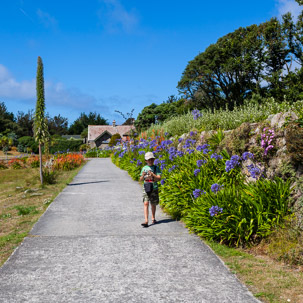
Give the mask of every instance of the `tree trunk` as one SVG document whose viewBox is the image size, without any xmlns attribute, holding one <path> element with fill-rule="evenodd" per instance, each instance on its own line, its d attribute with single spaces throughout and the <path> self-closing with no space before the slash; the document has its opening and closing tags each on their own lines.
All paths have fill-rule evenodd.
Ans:
<svg viewBox="0 0 303 303">
<path fill-rule="evenodd" d="M 41 185 L 43 185 L 43 178 L 42 163 L 42 154 L 41 145 L 39 142 L 39 158 L 40 162 L 39 160 L 40 164 L 40 175 Z"/>
</svg>

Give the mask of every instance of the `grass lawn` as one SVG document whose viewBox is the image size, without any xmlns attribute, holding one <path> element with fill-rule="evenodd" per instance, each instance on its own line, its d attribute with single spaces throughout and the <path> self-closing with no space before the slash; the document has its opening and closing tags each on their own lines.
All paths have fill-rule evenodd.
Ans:
<svg viewBox="0 0 303 303">
<path fill-rule="evenodd" d="M 0 170 L 0 257 L 0 266 L 4 263 L 14 250 L 28 233 L 36 222 L 44 212 L 48 206 L 63 189 L 71 181 L 81 168 L 83 166 L 71 171 L 61 171 L 58 175 L 56 184 L 42 186 L 41 188 L 38 168 L 16 169 L 8 169 Z"/>
<path fill-rule="evenodd" d="M 213 250 L 225 263 L 228 268 L 234 273 L 235 273 L 241 282 L 246 285 L 249 290 L 262 302 L 279 303 L 285 302 L 298 303 L 303 303 L 303 268 L 298 267 L 294 268 L 273 260 L 267 256 L 259 254 L 257 255 L 249 251 L 227 247 L 214 242 L 205 241 Z"/>
</svg>

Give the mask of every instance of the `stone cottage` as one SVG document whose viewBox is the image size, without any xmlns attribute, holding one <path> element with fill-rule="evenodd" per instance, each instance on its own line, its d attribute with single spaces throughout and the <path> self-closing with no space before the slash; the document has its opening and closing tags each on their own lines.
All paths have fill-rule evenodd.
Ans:
<svg viewBox="0 0 303 303">
<path fill-rule="evenodd" d="M 110 139 L 114 134 L 119 133 L 123 141 L 125 141 L 129 140 L 129 136 L 132 129 L 136 128 L 132 125 L 116 125 L 115 119 L 112 125 L 88 125 L 88 141 L 87 141 L 91 149 L 95 147 L 99 148 L 103 148 L 107 147 L 110 140 Z"/>
</svg>

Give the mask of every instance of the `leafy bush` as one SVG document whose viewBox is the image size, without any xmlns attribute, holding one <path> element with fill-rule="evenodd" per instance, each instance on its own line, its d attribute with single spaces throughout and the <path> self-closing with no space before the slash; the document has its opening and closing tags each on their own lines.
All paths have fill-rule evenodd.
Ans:
<svg viewBox="0 0 303 303">
<path fill-rule="evenodd" d="M 18 151 L 23 152 L 25 152 L 29 150 L 35 153 L 38 153 L 38 143 L 36 142 L 35 141 L 33 137 L 27 136 L 23 136 L 25 137 L 20 137 L 18 140 Z M 21 151 L 21 147 L 26 148 L 22 150 Z"/>
<path fill-rule="evenodd" d="M 195 128 L 202 131 L 205 130 L 214 130 L 218 129 L 231 130 L 239 127 L 242 123 L 247 122 L 253 123 L 254 122 L 259 122 L 265 120 L 269 115 L 278 113 L 279 112 L 286 112 L 292 110 L 298 114 L 302 111 L 303 101 L 298 101 L 292 104 L 287 102 L 279 103 L 272 98 L 268 99 L 264 99 L 261 104 L 247 100 L 243 106 L 235 107 L 234 110 L 223 109 L 211 111 L 212 110 L 200 110 L 201 116 L 197 120 L 194 115 L 190 112 L 184 115 L 176 116 L 161 124 L 152 125 L 146 132 L 148 137 L 152 136 L 153 130 L 158 131 L 162 130 L 168 133 L 172 136 L 179 136 Z"/>
<path fill-rule="evenodd" d="M 52 169 L 44 168 L 42 174 L 43 172 L 43 180 L 45 184 L 54 184 L 56 183 L 56 179 L 58 174 L 58 172 Z"/>
<path fill-rule="evenodd" d="M 144 164 L 144 153 L 151 150 L 158 156 L 154 163 L 160 166 L 162 173 L 161 185 L 159 190 L 160 196 L 160 203 L 164 210 L 177 219 L 182 218 L 190 229 L 206 239 L 212 239 L 226 244 L 239 246 L 258 241 L 263 237 L 270 235 L 274 227 L 279 225 L 289 212 L 290 183 L 278 178 L 272 181 L 261 178 L 254 165 L 249 168 L 251 177 L 255 178 L 256 182 L 248 182 L 241 172 L 242 161 L 248 157 L 253 158 L 252 154 L 246 153 L 241 156 L 235 155 L 231 156 L 224 150 L 219 154 L 212 152 L 208 143 L 194 148 L 196 140 L 190 138 L 185 140 L 181 139 L 173 141 L 165 140 L 161 137 L 156 137 L 156 139 L 149 141 L 141 139 L 137 146 L 124 144 L 112 157 L 113 162 L 121 168 L 127 170 L 134 180 L 138 180 L 140 171 Z M 183 150 L 178 150 L 174 147 L 180 142 Z M 213 140 L 216 144 L 223 138 L 221 137 Z"/>
<path fill-rule="evenodd" d="M 121 139 L 121 135 L 118 133 L 117 133 L 113 135 L 110 140 L 108 145 L 111 147 L 117 144 L 117 141 Z"/>
<path fill-rule="evenodd" d="M 83 144 L 79 147 L 79 151 L 85 151 L 89 149 L 89 145 L 87 144 Z"/>
<path fill-rule="evenodd" d="M 101 158 L 106 158 L 110 157 L 110 156 L 112 152 L 112 150 L 110 149 L 106 149 L 100 150 L 96 148 L 94 149 L 92 149 L 86 152 L 85 155 L 86 158 L 92 158 L 96 157 Z"/>
<path fill-rule="evenodd" d="M 57 152 L 67 152 L 72 151 L 70 152 L 75 152 L 79 151 L 80 147 L 83 143 L 83 141 L 81 140 L 71 140 L 61 139 L 59 140 L 55 140 L 53 144 L 49 149 L 49 152 L 53 154 Z"/>
</svg>

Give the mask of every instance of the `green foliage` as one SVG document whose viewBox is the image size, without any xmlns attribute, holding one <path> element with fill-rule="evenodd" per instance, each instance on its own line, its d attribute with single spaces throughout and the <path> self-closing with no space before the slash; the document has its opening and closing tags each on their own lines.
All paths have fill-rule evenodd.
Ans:
<svg viewBox="0 0 303 303">
<path fill-rule="evenodd" d="M 277 17 L 259 25 L 252 25 L 244 28 L 240 28 L 218 39 L 216 43 L 211 45 L 189 62 L 183 73 L 178 85 L 180 91 L 186 98 L 191 100 L 197 109 L 207 108 L 212 110 L 227 107 L 231 109 L 236 105 L 242 105 L 246 99 L 257 93 L 263 97 L 273 97 L 281 103 L 285 98 L 293 102 L 303 97 L 303 72 L 302 68 L 291 69 L 292 60 L 297 61 L 302 66 L 303 59 L 302 52 L 303 41 L 302 37 L 303 21 L 303 13 L 301 13 L 296 24 L 288 13 L 280 23 Z"/>
<path fill-rule="evenodd" d="M 36 80 L 36 84 L 37 98 L 35 115 L 34 120 L 34 131 L 35 139 L 39 144 L 43 143 L 47 141 L 49 137 L 47 122 L 45 115 L 45 105 L 44 88 L 44 84 L 43 65 L 41 57 L 38 57 L 37 75 Z"/>
<path fill-rule="evenodd" d="M 116 145 L 117 141 L 121 139 L 121 135 L 118 133 L 117 133 L 113 135 L 110 140 L 108 145 L 111 147 Z"/>
<path fill-rule="evenodd" d="M 112 152 L 111 150 L 102 150 L 95 148 L 93 149 L 91 149 L 86 152 L 85 155 L 86 158 L 92 158 L 96 157 L 101 158 L 106 158 L 110 157 L 110 156 Z"/>
<path fill-rule="evenodd" d="M 28 136 L 24 136 L 18 139 L 19 146 L 18 144 L 18 151 L 23 152 L 25 152 L 24 148 L 30 148 L 34 153 L 38 153 L 38 143 L 36 142 L 35 141 L 33 137 Z M 23 150 L 22 148 L 23 146 Z"/>
<path fill-rule="evenodd" d="M 221 242 L 229 245 L 242 246 L 252 242 L 257 242 L 271 234 L 274 228 L 282 223 L 285 216 L 289 214 L 290 180 L 285 182 L 278 177 L 273 180 L 259 179 L 255 182 L 248 183 L 241 171 L 240 166 L 235 166 L 231 171 L 226 171 L 226 161 L 231 159 L 226 150 L 221 152 L 222 159 L 216 159 L 208 152 L 197 151 L 193 153 L 186 153 L 182 156 L 171 159 L 168 152 L 169 147 L 158 149 L 157 155 L 166 166 L 162 172 L 162 178 L 164 182 L 159 189 L 161 207 L 174 218 L 183 220 L 190 229 L 204 238 Z M 126 169 L 134 180 L 138 180 L 141 169 L 144 164 L 144 153 L 154 148 L 137 149 L 117 150 L 111 160 L 122 169 Z M 212 216 L 209 209 L 214 206 L 222 207 L 222 213 Z M 224 186 L 216 193 L 210 190 L 215 183 Z M 196 198 L 194 192 L 197 188 L 205 192 Z M 204 161 L 197 172 L 197 160 Z"/>
<path fill-rule="evenodd" d="M 56 183 L 56 179 L 58 175 L 58 172 L 55 170 L 50 169 L 46 168 L 44 168 L 43 171 L 43 180 L 45 184 L 54 184 Z"/>
<path fill-rule="evenodd" d="M 38 209 L 37 211 L 36 206 L 26 206 L 28 207 L 21 205 L 19 205 L 14 207 L 17 211 L 18 209 L 18 215 L 21 216 L 32 214 L 36 214 L 38 213 Z"/>
<path fill-rule="evenodd" d="M 95 112 L 90 112 L 87 116 L 87 114 L 83 112 L 79 115 L 81 116 L 75 120 L 71 125 L 68 132 L 70 135 L 74 135 L 81 134 L 87 127 L 88 129 L 88 125 L 108 125 L 108 124 L 107 120 Z"/>
<path fill-rule="evenodd" d="M 215 130 L 219 129 L 230 130 L 237 128 L 243 123 L 248 122 L 250 123 L 264 121 L 269 115 L 281 112 L 286 112 L 292 110 L 297 113 L 303 106 L 303 101 L 298 101 L 295 103 L 291 104 L 287 102 L 280 103 L 271 98 L 266 98 L 259 104 L 254 98 L 252 102 L 248 101 L 242 106 L 237 107 L 233 110 L 225 109 L 213 110 L 215 111 L 207 110 L 201 110 L 202 116 L 196 120 L 194 120 L 193 116 L 190 112 L 183 115 L 174 117 L 159 125 L 152 125 L 147 131 L 147 136 L 150 137 L 154 130 L 160 132 L 161 130 L 168 133 L 172 136 L 180 136 L 185 133 L 188 133 L 191 129 L 208 130 Z"/>
<path fill-rule="evenodd" d="M 160 124 L 172 117 L 180 114 L 184 114 L 187 110 L 191 108 L 191 107 L 184 104 L 184 99 L 178 99 L 174 96 L 170 96 L 166 102 L 162 102 L 161 104 L 157 105 L 154 103 L 148 106 L 144 107 L 142 111 L 139 114 L 135 122 L 135 126 L 137 130 L 141 131 L 146 129 L 153 124 Z"/>
<path fill-rule="evenodd" d="M 208 140 L 208 144 L 209 144 L 211 149 L 214 150 L 216 150 L 220 144 L 224 139 L 225 137 L 224 131 L 221 129 L 219 129 L 215 132 L 214 132 Z"/>
<path fill-rule="evenodd" d="M 83 143 L 83 141 L 81 140 L 68 140 L 64 139 L 60 138 L 62 139 L 54 140 L 52 146 L 50 146 L 49 151 L 51 153 L 59 152 L 72 151 L 79 151 L 80 147 Z"/>
</svg>

